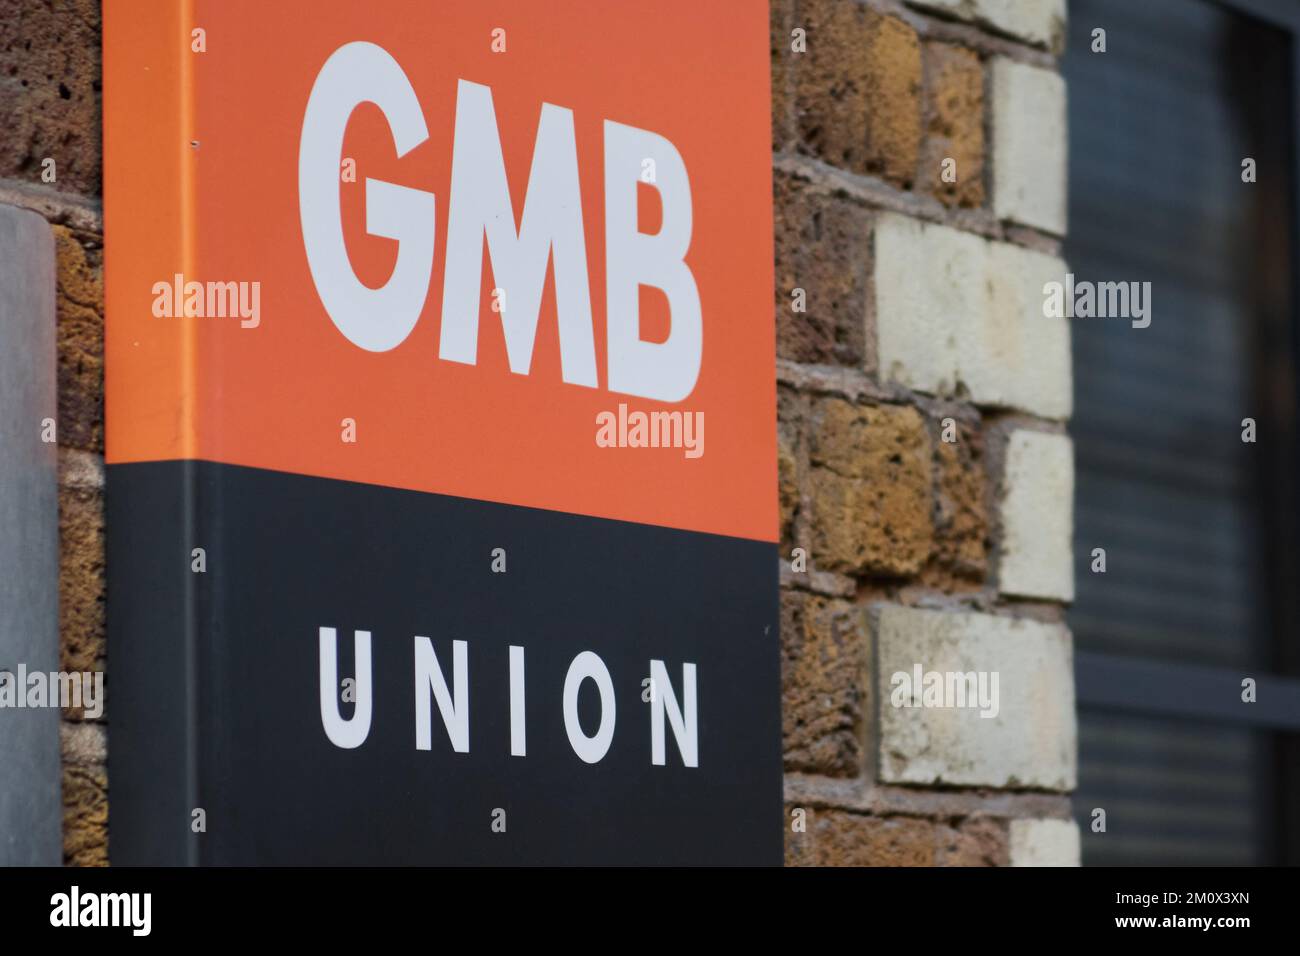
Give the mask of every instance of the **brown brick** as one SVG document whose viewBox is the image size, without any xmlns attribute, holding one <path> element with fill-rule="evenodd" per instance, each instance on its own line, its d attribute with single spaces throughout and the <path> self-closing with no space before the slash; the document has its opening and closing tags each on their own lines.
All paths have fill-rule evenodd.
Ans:
<svg viewBox="0 0 1300 956">
<path fill-rule="evenodd" d="M 877 817 L 827 809 L 807 809 L 805 833 L 793 832 L 792 807 L 787 807 L 785 823 L 786 865 L 822 866 L 988 866 L 1005 864 L 1008 856 L 1005 825 L 989 820 L 969 820 L 952 824 L 923 818 L 903 817 Z"/>
<path fill-rule="evenodd" d="M 839 776 L 855 776 L 861 771 L 863 726 L 867 681 L 867 642 L 864 612 L 846 602 L 792 590 L 782 592 L 783 699 L 782 704 L 784 761 L 787 770 Z"/>
<path fill-rule="evenodd" d="M 39 183 L 45 157 L 55 159 L 56 180 L 50 188 L 93 196 L 101 194 L 101 137 L 100 0 L 0 0 L 0 139 L 0 176 L 20 178 Z"/>
<path fill-rule="evenodd" d="M 777 430 L 778 489 L 780 516 L 780 536 L 783 560 L 789 560 L 790 550 L 795 544 L 795 522 L 801 507 L 801 489 L 806 477 L 806 469 L 801 464 L 800 436 L 802 432 L 805 400 L 797 393 L 785 387 L 779 387 L 777 406 L 778 423 Z"/>
<path fill-rule="evenodd" d="M 915 574 L 930 556 L 933 540 L 930 439 L 923 418 L 911 407 L 855 405 L 837 398 L 822 401 L 811 429 L 810 460 L 812 464 L 813 563 L 820 568 L 852 573 L 873 572 L 894 576 Z"/>
<path fill-rule="evenodd" d="M 105 657 L 104 574 L 104 524 L 102 495 L 97 490 L 60 488 L 60 605 L 61 669 L 68 672 L 94 671 Z"/>
<path fill-rule="evenodd" d="M 780 532 L 782 543 L 792 543 L 793 522 L 800 503 L 798 465 L 794 449 L 779 431 L 778 444 L 778 474 L 780 517 L 781 526 Z"/>
<path fill-rule="evenodd" d="M 978 207 L 984 203 L 985 140 L 984 135 L 984 79 L 981 61 L 977 54 L 961 47 L 940 42 L 927 42 L 925 47 L 926 102 L 925 109 L 926 139 L 917 189 L 932 194 L 947 206 Z M 942 169 L 945 158 L 955 159 L 956 182 L 943 182 Z"/>
<path fill-rule="evenodd" d="M 957 826 L 944 826 L 938 835 L 940 839 L 936 849 L 936 866 L 1006 866 L 1009 862 L 1009 833 L 1007 824 L 1003 821 L 984 818 L 963 821 Z"/>
<path fill-rule="evenodd" d="M 771 71 L 772 95 L 772 127 L 773 149 L 779 151 L 790 145 L 793 139 L 793 111 L 790 84 L 792 73 L 790 66 L 791 58 L 800 55 L 792 50 L 793 10 L 793 0 L 772 0 L 770 7 Z"/>
<path fill-rule="evenodd" d="M 66 227 L 54 226 L 58 276 L 57 282 L 59 441 L 62 446 L 103 451 L 103 302 L 102 249 L 84 247 Z"/>
<path fill-rule="evenodd" d="M 983 439 L 978 429 L 966 423 L 956 422 L 958 441 L 949 443 L 942 440 L 942 422 L 939 422 L 940 438 L 935 444 L 936 452 L 937 486 L 935 522 L 935 556 L 937 563 L 958 575 L 981 582 L 986 575 L 989 526 L 986 499 L 987 480 L 983 456 Z"/>
<path fill-rule="evenodd" d="M 846 200 L 812 191 L 807 185 L 777 174 L 774 181 L 774 217 L 776 264 L 777 355 L 798 362 L 855 366 L 865 366 L 869 299 L 868 286 L 871 270 L 871 221 L 868 212 Z M 804 289 L 804 312 L 794 312 L 793 289 Z"/>
<path fill-rule="evenodd" d="M 911 187 L 917 164 L 921 140 L 921 104 L 922 70 L 920 46 L 916 32 L 900 19 L 878 13 L 850 0 L 803 0 L 796 15 L 796 24 L 807 28 L 808 52 L 795 57 L 797 127 L 800 138 L 800 149 L 847 170 L 879 176 L 900 187 Z"/>
<path fill-rule="evenodd" d="M 102 768 L 65 765 L 63 775 L 64 863 L 71 866 L 108 866 L 107 832 L 108 816 L 108 788 L 106 771 Z"/>
</svg>

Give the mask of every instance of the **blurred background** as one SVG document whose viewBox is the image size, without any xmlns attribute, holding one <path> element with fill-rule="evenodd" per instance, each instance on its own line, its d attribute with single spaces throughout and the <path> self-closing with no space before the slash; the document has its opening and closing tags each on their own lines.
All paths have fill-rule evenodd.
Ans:
<svg viewBox="0 0 1300 956">
<path fill-rule="evenodd" d="M 1096 807 L 1123 823 L 1123 836 L 1082 840 L 1084 865 L 1300 863 L 1297 834 L 1300 712 L 1297 676 L 1295 236 L 1297 27 L 1300 4 L 1197 0 L 1071 0 L 1067 50 L 1061 66 L 1069 88 L 1069 231 L 1064 256 L 1079 279 L 1152 281 L 1152 323 L 1142 331 L 1110 319 L 1072 323 L 1075 412 L 1071 427 L 1076 450 L 1075 550 L 1078 598 L 1067 616 L 1076 641 L 1076 687 L 1079 705 L 1079 786 L 1074 798 L 1075 817 L 1086 835 Z M 1228 688 L 1249 676 L 1262 688 L 1254 706 L 1234 706 Z M 1090 572 L 1096 546 L 1106 548 L 1107 573 Z M 1256 421 L 1256 443 L 1242 441 L 1243 418 Z M 1106 30 L 1106 54 L 1092 52 L 1098 26 Z M 1242 182 L 1246 158 L 1256 161 L 1256 182 Z"/>
</svg>

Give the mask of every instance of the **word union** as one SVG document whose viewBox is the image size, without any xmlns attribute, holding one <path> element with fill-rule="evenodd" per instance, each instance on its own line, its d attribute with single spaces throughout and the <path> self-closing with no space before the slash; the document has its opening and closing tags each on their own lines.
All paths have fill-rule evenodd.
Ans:
<svg viewBox="0 0 1300 956">
<path fill-rule="evenodd" d="M 413 650 L 415 697 L 414 731 L 417 750 L 428 751 L 433 747 L 433 706 L 435 702 L 449 741 L 456 753 L 470 753 L 470 710 L 467 641 L 453 640 L 450 685 L 429 637 L 415 636 Z M 592 651 L 582 651 L 571 661 L 564 681 L 562 699 L 565 731 L 574 753 L 588 765 L 602 761 L 614 738 L 617 713 L 613 679 L 601 658 Z M 344 750 L 360 747 L 369 735 L 373 708 L 371 632 L 354 630 L 355 706 L 352 716 L 345 719 L 340 712 L 336 628 L 319 627 L 319 672 L 320 712 L 325 734 L 334 745 Z M 666 725 L 670 726 L 684 767 L 699 767 L 696 666 L 691 662 L 682 664 L 683 704 L 679 704 L 664 661 L 650 660 L 647 701 L 651 707 L 651 764 L 666 765 Z M 510 750 L 513 757 L 527 757 L 525 706 L 525 648 L 509 646 L 509 704 Z M 593 681 L 600 697 L 600 721 L 596 732 L 588 736 L 579 720 L 578 697 L 583 682 Z"/>
</svg>

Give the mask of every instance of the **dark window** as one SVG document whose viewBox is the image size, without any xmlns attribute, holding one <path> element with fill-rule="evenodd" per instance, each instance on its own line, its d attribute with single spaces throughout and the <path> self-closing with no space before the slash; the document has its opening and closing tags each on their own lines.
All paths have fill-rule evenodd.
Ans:
<svg viewBox="0 0 1300 956">
<path fill-rule="evenodd" d="M 1256 0 L 1070 0 L 1069 46 L 1064 62 L 1070 101 L 1070 221 L 1065 256 L 1078 281 L 1151 282 L 1151 326 L 1137 329 L 1120 317 L 1072 319 L 1075 395 L 1077 600 L 1069 615 L 1076 646 L 1080 729 L 1080 780 L 1075 802 L 1087 864 L 1249 864 L 1297 862 L 1296 833 L 1284 794 L 1295 794 L 1300 697 L 1297 675 L 1296 453 L 1295 168 L 1295 41 L 1300 5 Z M 1257 680 L 1258 703 L 1241 702 L 1242 679 Z M 1092 573 L 1093 548 L 1106 549 L 1106 574 Z M 1106 810 L 1106 833 L 1092 832 L 1093 808 Z M 1257 442 L 1242 442 L 1244 418 L 1255 419 Z M 1106 53 L 1091 51 L 1096 28 L 1106 30 Z M 1245 158 L 1255 160 L 1257 182 L 1242 182 Z"/>
</svg>

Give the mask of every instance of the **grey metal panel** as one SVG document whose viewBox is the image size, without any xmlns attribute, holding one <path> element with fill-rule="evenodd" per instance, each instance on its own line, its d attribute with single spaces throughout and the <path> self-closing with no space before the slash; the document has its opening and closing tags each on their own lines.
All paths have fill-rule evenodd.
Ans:
<svg viewBox="0 0 1300 956">
<path fill-rule="evenodd" d="M 42 440 L 42 420 L 57 417 L 55 334 L 55 269 L 53 239 L 48 223 L 32 212 L 0 205 L 0 670 L 57 671 L 59 666 L 57 448 Z M 0 709 L 0 865 L 57 865 L 62 862 L 59 709 Z"/>
</svg>

